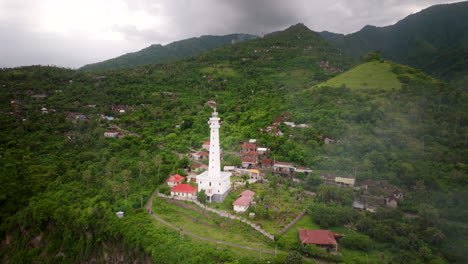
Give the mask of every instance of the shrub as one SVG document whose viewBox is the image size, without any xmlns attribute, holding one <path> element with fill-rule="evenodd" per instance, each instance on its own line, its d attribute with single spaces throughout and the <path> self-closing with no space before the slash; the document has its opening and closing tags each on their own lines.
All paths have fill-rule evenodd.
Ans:
<svg viewBox="0 0 468 264">
<path fill-rule="evenodd" d="M 341 245 L 347 248 L 365 251 L 369 251 L 372 247 L 372 245 L 373 241 L 366 235 L 361 234 L 353 232 L 348 234 L 344 237 L 341 240 Z"/>
</svg>

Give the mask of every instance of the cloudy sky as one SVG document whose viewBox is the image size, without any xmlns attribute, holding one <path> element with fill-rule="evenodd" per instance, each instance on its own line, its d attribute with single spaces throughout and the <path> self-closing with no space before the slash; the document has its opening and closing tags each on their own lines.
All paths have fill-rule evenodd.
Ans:
<svg viewBox="0 0 468 264">
<path fill-rule="evenodd" d="M 54 65 L 73 68 L 115 57 L 130 52 L 137 51 L 152 44 L 167 44 L 173 41 L 204 35 L 221 35 L 235 33 L 249 33 L 259 35 L 283 29 L 293 24 L 301 22 L 314 31 L 328 31 L 347 34 L 357 31 L 366 25 L 384 26 L 393 24 L 410 14 L 436 4 L 459 2 L 447 0 L 289 0 L 0 0 L 0 67 L 13 67 L 25 65 Z"/>
</svg>

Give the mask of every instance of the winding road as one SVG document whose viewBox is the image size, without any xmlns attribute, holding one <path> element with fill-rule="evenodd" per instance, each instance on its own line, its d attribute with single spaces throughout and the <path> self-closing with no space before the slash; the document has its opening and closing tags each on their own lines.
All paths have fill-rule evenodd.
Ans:
<svg viewBox="0 0 468 264">
<path fill-rule="evenodd" d="M 175 226 L 155 215 L 152 210 L 152 206 L 155 195 L 156 197 L 157 191 L 155 191 L 151 196 L 148 201 L 146 205 L 146 209 L 150 216 L 167 226 L 177 231 L 190 236 L 203 240 L 219 244 L 235 247 L 251 250 L 259 252 L 272 254 L 276 254 L 276 252 L 274 251 L 265 250 L 241 245 L 231 243 L 223 241 L 215 240 L 197 235 L 190 232 L 184 230 Z"/>
</svg>

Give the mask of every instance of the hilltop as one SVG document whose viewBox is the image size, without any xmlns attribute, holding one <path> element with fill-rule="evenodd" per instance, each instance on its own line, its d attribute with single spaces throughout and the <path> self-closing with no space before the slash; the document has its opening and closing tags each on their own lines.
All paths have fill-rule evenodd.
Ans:
<svg viewBox="0 0 468 264">
<path fill-rule="evenodd" d="M 174 42 L 163 46 L 158 44 L 152 45 L 137 52 L 130 53 L 111 59 L 101 62 L 86 65 L 78 69 L 81 71 L 96 71 L 110 69 L 128 68 L 140 65 L 153 64 L 165 61 L 194 55 L 207 50 L 227 44 L 237 43 L 238 42 L 258 38 L 257 36 L 246 34 L 229 34 L 231 35 L 217 36 L 204 36 L 191 38 Z"/>
<path fill-rule="evenodd" d="M 384 27 L 366 26 L 356 33 L 345 35 L 326 32 L 320 32 L 321 36 L 327 39 L 337 47 L 344 50 L 357 57 L 361 57 L 372 51 L 380 51 L 384 58 L 390 60 L 417 68 L 444 80 L 461 79 L 466 75 L 468 67 L 468 21 L 466 17 L 468 10 L 468 2 L 459 2 L 459 3 L 435 5 L 405 18 L 393 25 Z"/>
</svg>

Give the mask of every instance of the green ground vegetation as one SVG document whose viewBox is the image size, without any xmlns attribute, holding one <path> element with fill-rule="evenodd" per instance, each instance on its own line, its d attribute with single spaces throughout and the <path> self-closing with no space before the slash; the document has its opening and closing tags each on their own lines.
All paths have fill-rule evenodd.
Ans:
<svg viewBox="0 0 468 264">
<path fill-rule="evenodd" d="M 399 89 L 401 88 L 401 84 L 396 75 L 392 70 L 392 63 L 381 61 L 371 61 L 357 66 L 354 68 L 331 79 L 317 85 L 317 87 L 347 87 L 351 89 L 375 89 L 384 90 Z"/>
<path fill-rule="evenodd" d="M 162 198 L 155 198 L 153 206 L 153 212 L 158 216 L 177 227 L 179 227 L 191 233 L 212 239 L 267 250 L 274 251 L 274 247 L 272 241 L 240 222 L 221 217 L 217 215 L 204 210 L 189 202 L 170 201 Z M 246 250 L 244 252 L 250 254 L 250 251 Z"/>
</svg>

